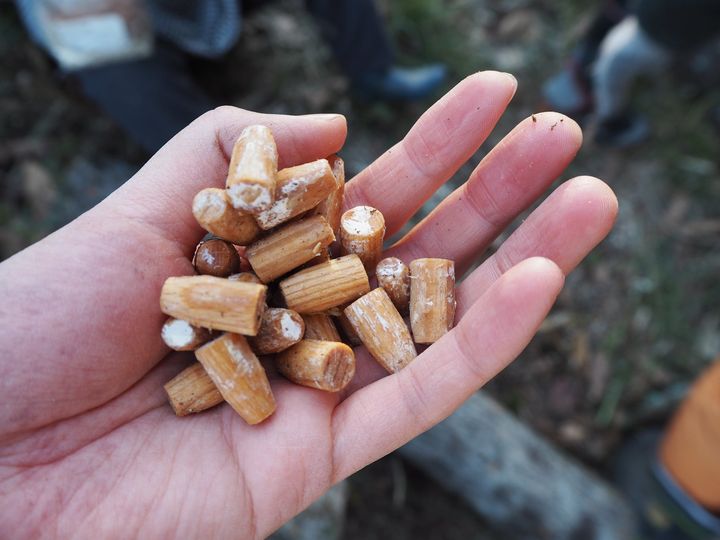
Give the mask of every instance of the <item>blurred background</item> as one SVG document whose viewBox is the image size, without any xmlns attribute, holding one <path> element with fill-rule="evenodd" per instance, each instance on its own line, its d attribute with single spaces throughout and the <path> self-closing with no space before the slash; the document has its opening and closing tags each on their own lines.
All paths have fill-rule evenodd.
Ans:
<svg viewBox="0 0 720 540">
<path fill-rule="evenodd" d="M 572 274 L 554 310 L 524 354 L 484 390 L 528 426 L 591 469 L 611 480 L 613 458 L 626 441 L 649 427 L 662 427 L 688 392 L 690 385 L 720 352 L 720 113 L 720 48 L 711 42 L 701 53 L 676 59 L 652 80 L 638 80 L 628 106 L 647 122 L 648 132 L 632 144 L 600 144 L 593 135 L 593 117 L 582 110 L 575 116 L 590 130 L 579 156 L 558 182 L 581 173 L 606 179 L 620 199 L 620 217 L 610 237 Z M 429 98 L 391 102 L 355 92 L 301 0 L 266 1 L 244 16 L 238 41 L 222 58 L 189 62 L 189 71 L 213 100 L 263 112 L 297 114 L 332 111 L 347 115 L 350 135 L 342 154 L 351 178 L 401 137 L 434 99 L 466 75 L 485 68 L 512 72 L 519 80 L 519 93 L 485 145 L 425 209 L 430 208 L 466 178 L 485 153 L 521 119 L 549 107 L 548 81 L 568 65 L 601 3 L 589 0 L 384 0 L 376 2 L 396 52 L 396 64 L 411 67 L 441 62 L 448 69 L 443 83 Z M 101 200 L 135 172 L 148 157 L 148 153 L 86 96 L 78 79 L 63 72 L 49 55 L 31 39 L 13 2 L 0 2 L 0 258 L 6 258 L 53 231 Z M 394 453 L 349 478 L 341 538 L 500 538 L 467 502 L 429 477 L 423 469 Z"/>
</svg>

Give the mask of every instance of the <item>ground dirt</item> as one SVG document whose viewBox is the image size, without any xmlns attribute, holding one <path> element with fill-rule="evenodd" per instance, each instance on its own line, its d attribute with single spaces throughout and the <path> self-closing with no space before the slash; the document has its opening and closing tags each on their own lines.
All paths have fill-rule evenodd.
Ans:
<svg viewBox="0 0 720 540">
<path fill-rule="evenodd" d="M 720 138 L 709 117 L 720 101 L 720 85 L 681 68 L 658 84 L 639 87 L 636 107 L 653 122 L 653 138 L 638 148 L 622 151 L 603 148 L 587 140 L 576 161 L 558 182 L 582 173 L 604 178 L 618 194 L 621 215 L 612 234 L 571 277 L 551 315 L 522 357 L 485 389 L 535 429 L 601 473 L 627 433 L 665 421 L 696 375 L 720 352 L 720 287 L 716 277 L 720 269 Z M 11 5 L 0 4 L 0 211 L 0 258 L 7 257 L 75 217 L 117 187 L 147 158 L 115 125 L 81 97 L 71 78 L 61 76 L 50 60 L 28 40 Z M 512 71 L 520 81 L 518 95 L 489 140 L 424 210 L 461 183 L 482 157 L 517 121 L 545 108 L 539 93 L 542 81 L 560 67 L 593 2 L 429 0 L 404 0 L 383 4 L 402 62 L 445 61 L 451 69 L 451 84 L 475 70 L 491 68 Z M 399 106 L 355 100 L 299 0 L 284 0 L 247 16 L 239 46 L 222 62 L 198 69 L 205 85 L 225 101 L 248 109 L 282 113 L 340 112 L 348 116 L 350 135 L 343 153 L 352 176 L 402 136 L 429 103 Z M 480 535 L 478 519 L 457 500 L 393 455 L 352 477 L 346 538 L 471 538 Z"/>
</svg>

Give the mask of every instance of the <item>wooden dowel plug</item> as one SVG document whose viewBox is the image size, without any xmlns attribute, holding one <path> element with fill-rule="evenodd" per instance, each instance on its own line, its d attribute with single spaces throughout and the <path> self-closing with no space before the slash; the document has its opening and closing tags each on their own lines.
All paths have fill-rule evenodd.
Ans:
<svg viewBox="0 0 720 540">
<path fill-rule="evenodd" d="M 196 362 L 184 370 L 164 385 L 164 389 L 168 396 L 170 404 L 177 416 L 182 416 L 203 411 L 219 404 L 224 401 L 222 396 L 211 379 L 205 371 L 202 365 Z"/>
<path fill-rule="evenodd" d="M 343 305 L 356 299 L 369 290 L 369 283 L 367 274 L 359 258 L 355 254 L 328 261 L 300 271 L 281 281 L 279 285 L 287 306 L 299 313 L 320 313 L 337 306 Z"/>
<path fill-rule="evenodd" d="M 334 234 L 323 216 L 313 216 L 283 226 L 249 246 L 246 251 L 246 256 L 254 271 L 261 280 L 268 283 L 320 255 L 323 249 L 330 245 L 335 239 Z"/>
<path fill-rule="evenodd" d="M 302 316 L 305 323 L 305 330 L 304 339 L 337 342 L 341 342 L 342 340 L 336 327 L 331 317 L 326 314 L 306 314 Z"/>
<path fill-rule="evenodd" d="M 342 208 L 345 184 L 345 180 L 344 161 L 339 157 L 334 155 L 327 158 L 336 181 L 336 188 L 314 209 L 313 213 L 324 216 L 336 236 L 339 236 L 339 229 L 342 212 Z"/>
<path fill-rule="evenodd" d="M 245 283 L 209 276 L 169 277 L 162 288 L 160 302 L 162 311 L 166 314 L 186 321 L 195 326 L 238 333 L 248 335 L 256 335 L 260 325 L 261 317 L 265 308 L 266 286 L 252 283 Z"/>
<path fill-rule="evenodd" d="M 455 281 L 454 264 L 451 260 L 435 258 L 425 258 L 412 261 L 409 266 L 411 279 L 410 310 L 410 317 L 413 336 L 416 343 L 433 343 L 452 328 L 454 321 L 456 301 L 455 296 Z"/>
<path fill-rule="evenodd" d="M 340 240 L 343 254 L 358 254 L 369 274 L 375 270 L 376 266 L 382 255 L 385 226 L 384 218 L 380 210 L 367 206 L 358 206 L 347 211 L 342 215 L 340 225 Z"/>
<path fill-rule="evenodd" d="M 349 305 L 344 312 L 363 343 L 371 354 L 388 372 L 393 373 L 399 371 L 411 362 L 417 355 L 410 333 L 402 318 L 386 293 L 383 288 L 377 288 Z"/>
<path fill-rule="evenodd" d="M 196 350 L 195 355 L 223 397 L 248 424 L 256 424 L 263 421 L 274 412 L 276 405 L 265 371 L 244 337 L 236 334 L 227 333 Z"/>
<path fill-rule="evenodd" d="M 253 125 L 245 128 L 241 133 L 234 146 L 226 182 L 226 186 L 229 198 L 234 208 L 244 212 L 254 214 L 270 208 L 275 199 L 278 158 L 277 148 L 272 133 L 268 127 L 260 125 Z"/>
<path fill-rule="evenodd" d="M 262 284 L 262 281 L 254 273 L 250 272 L 241 272 L 234 274 L 230 275 L 227 279 L 231 281 L 250 283 Z"/>
<path fill-rule="evenodd" d="M 256 221 L 262 229 L 267 230 L 277 226 L 315 207 L 336 189 L 336 180 L 326 159 L 321 160 L 285 169 L 278 172 L 275 202 L 266 210 L 255 215 Z"/>
<path fill-rule="evenodd" d="M 318 244 L 314 250 L 318 253 L 310 260 L 303 264 L 301 268 L 308 268 L 329 261 L 331 257 L 330 247 L 323 247 Z"/>
<path fill-rule="evenodd" d="M 346 342 L 355 347 L 363 344 L 361 340 L 352 324 L 344 313 L 344 306 L 338 315 L 333 315 L 333 316 L 339 325 Z"/>
<path fill-rule="evenodd" d="M 293 382 L 302 385 L 331 392 L 336 392 L 345 388 L 353 378 L 355 371 L 355 357 L 351 348 L 344 343 L 314 340 L 303 340 L 276 356 L 276 365 L 279 372 Z"/>
<path fill-rule="evenodd" d="M 407 313 L 409 308 L 410 296 L 410 274 L 409 267 L 398 258 L 391 257 L 381 260 L 376 267 L 376 276 L 379 286 L 385 290 L 393 303 L 401 314 Z"/>
<path fill-rule="evenodd" d="M 240 265 L 240 258 L 234 246 L 230 243 L 220 239 L 212 239 L 201 242 L 197 247 L 193 259 L 193 265 L 198 274 L 220 277 L 226 277 L 234 273 L 238 272 Z"/>
<path fill-rule="evenodd" d="M 170 348 L 177 351 L 191 351 L 195 349 L 212 338 L 212 332 L 208 329 L 192 325 L 186 321 L 169 317 L 164 324 L 161 331 L 161 336 L 166 345 Z"/>
<path fill-rule="evenodd" d="M 260 328 L 257 336 L 249 338 L 249 343 L 256 354 L 263 355 L 277 353 L 286 349 L 298 342 L 302 339 L 305 331 L 305 324 L 303 318 L 297 313 L 289 309 L 277 308 L 267 308 L 263 315 Z"/>
<path fill-rule="evenodd" d="M 193 214 L 199 225 L 212 234 L 222 239 L 241 245 L 245 245 L 253 241 L 260 234 L 260 229 L 252 216 L 240 213 L 234 209 L 227 198 L 226 191 L 218 188 L 206 188 L 199 192 L 193 200 Z"/>
</svg>

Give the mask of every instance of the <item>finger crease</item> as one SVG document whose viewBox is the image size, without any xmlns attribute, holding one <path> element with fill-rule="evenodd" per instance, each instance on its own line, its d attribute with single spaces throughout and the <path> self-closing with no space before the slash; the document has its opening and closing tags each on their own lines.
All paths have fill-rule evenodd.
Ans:
<svg viewBox="0 0 720 540">
<path fill-rule="evenodd" d="M 425 431 L 434 424 L 433 420 L 428 416 L 429 409 L 422 385 L 413 369 L 407 369 L 401 374 L 396 375 L 398 384 L 403 401 L 407 410 L 416 421 L 416 428 L 420 431 Z"/>
<path fill-rule="evenodd" d="M 473 213 L 480 219 L 494 229 L 504 226 L 506 219 L 499 203 L 489 189 L 486 183 L 482 177 L 478 175 L 466 182 L 463 189 L 463 200 Z M 476 195 L 476 191 L 472 188 L 476 188 L 480 193 Z"/>
<path fill-rule="evenodd" d="M 463 325 L 456 327 L 453 331 L 455 335 L 454 344 L 458 351 L 458 355 L 464 368 L 475 381 L 480 381 L 480 386 L 484 385 L 491 377 L 481 366 L 485 362 L 478 362 L 479 355 L 475 343 L 469 336 Z M 493 354 L 488 354 L 485 358 L 493 358 Z"/>
</svg>

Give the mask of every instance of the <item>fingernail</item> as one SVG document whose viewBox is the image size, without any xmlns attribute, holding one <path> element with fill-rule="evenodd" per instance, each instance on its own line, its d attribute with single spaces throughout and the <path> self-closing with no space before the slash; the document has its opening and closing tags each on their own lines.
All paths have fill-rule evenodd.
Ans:
<svg viewBox="0 0 720 540">
<path fill-rule="evenodd" d="M 313 119 L 329 121 L 334 121 L 343 117 L 343 115 L 339 114 L 331 113 L 329 114 L 326 113 L 322 114 L 314 114 L 306 115 L 309 117 Z"/>
<path fill-rule="evenodd" d="M 514 87 L 517 88 L 518 84 L 518 82 L 516 78 L 513 74 L 507 72 L 503 72 L 504 74 L 505 75 L 510 78 L 512 82 Z"/>
</svg>

